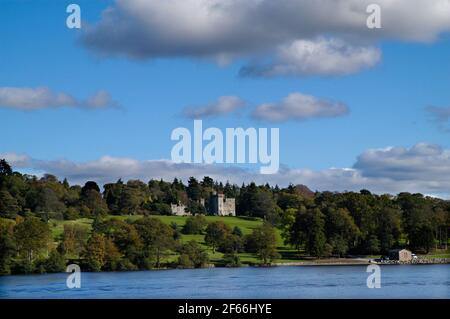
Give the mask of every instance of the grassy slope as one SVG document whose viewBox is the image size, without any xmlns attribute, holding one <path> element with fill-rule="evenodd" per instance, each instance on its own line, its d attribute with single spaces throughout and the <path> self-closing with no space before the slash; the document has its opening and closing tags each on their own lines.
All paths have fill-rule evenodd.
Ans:
<svg viewBox="0 0 450 319">
<path fill-rule="evenodd" d="M 244 234 L 249 234 L 256 227 L 262 223 L 262 220 L 250 220 L 238 217 L 228 217 L 206 216 L 207 221 L 210 222 L 220 220 L 226 222 L 231 228 L 238 226 Z M 53 237 L 55 242 L 55 246 L 60 239 L 63 231 L 64 224 L 80 224 L 90 230 L 93 220 L 91 219 L 84 218 L 72 221 L 65 221 L 51 220 L 49 223 Z M 276 262 L 284 262 L 299 261 L 296 251 L 289 247 L 284 245 L 279 231 L 277 228 L 277 245 L 281 258 Z M 208 252 L 212 262 L 218 262 L 222 258 L 223 254 L 217 252 L 213 254 L 211 249 L 204 244 L 204 235 L 182 235 L 181 240 L 183 243 L 191 240 L 195 240 L 202 244 Z M 187 217 L 175 216 L 151 216 L 157 218 L 168 224 L 175 222 L 180 229 L 185 223 Z M 427 255 L 420 255 L 424 258 L 450 258 L 450 254 L 449 250 L 439 250 L 430 253 Z M 243 263 L 257 263 L 258 259 L 253 254 L 241 253 L 240 256 Z M 125 220 L 129 219 L 134 220 L 143 217 L 139 216 L 109 216 Z M 168 261 L 176 259 L 178 255 L 174 254 L 167 257 Z M 379 254 L 372 256 L 367 256 L 367 258 L 378 258 Z M 13 222 L 12 220 L 0 218 L 9 222 Z"/>
<path fill-rule="evenodd" d="M 243 234 L 250 234 L 254 228 L 262 224 L 262 220 L 258 219 L 252 220 L 238 217 L 205 216 L 207 222 L 222 221 L 229 225 L 233 229 L 236 225 L 242 230 Z M 53 236 L 56 242 L 58 241 L 63 231 L 64 224 L 71 224 L 75 223 L 87 227 L 90 231 L 93 220 L 84 218 L 72 221 L 63 221 L 51 220 L 50 224 Z M 222 253 L 218 252 L 213 253 L 210 247 L 206 246 L 204 242 L 204 235 L 182 235 L 181 237 L 181 242 L 186 242 L 192 240 L 194 240 L 205 246 L 204 247 L 208 252 L 211 262 L 218 262 L 222 259 L 223 255 Z M 282 257 L 278 262 L 286 262 L 298 260 L 292 255 L 296 254 L 289 247 L 285 247 L 279 231 L 277 229 L 277 243 L 278 249 Z M 185 224 L 187 217 L 181 216 L 151 216 L 157 218 L 167 224 L 176 223 L 179 229 Z M 240 255 L 242 263 L 256 263 L 259 261 L 254 254 L 242 253 Z M 141 216 L 110 216 L 124 220 L 130 219 L 135 220 L 141 218 Z M 172 260 L 178 257 L 175 254 L 167 257 L 167 260 Z"/>
</svg>

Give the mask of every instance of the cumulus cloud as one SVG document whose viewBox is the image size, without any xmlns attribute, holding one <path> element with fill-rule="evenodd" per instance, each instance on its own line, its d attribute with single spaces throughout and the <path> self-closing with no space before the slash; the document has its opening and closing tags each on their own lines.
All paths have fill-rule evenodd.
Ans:
<svg viewBox="0 0 450 319">
<path fill-rule="evenodd" d="M 71 107 L 74 107 L 90 109 L 96 109 L 117 106 L 117 103 L 113 100 L 108 92 L 101 90 L 85 100 L 78 99 L 66 93 L 60 92 L 55 92 L 45 87 L 32 88 L 24 87 L 0 87 L 0 107 L 11 108 L 28 111 L 46 108 Z"/>
<path fill-rule="evenodd" d="M 370 177 L 387 176 L 398 181 L 408 181 L 432 179 L 433 182 L 445 182 L 450 183 L 449 179 L 450 173 L 450 150 L 443 150 L 440 146 L 430 144 L 420 143 L 410 148 L 398 147 L 391 147 L 383 149 L 369 150 L 359 156 L 354 166 L 357 169 L 361 172 L 363 176 Z"/>
<path fill-rule="evenodd" d="M 437 124 L 438 128 L 443 131 L 448 132 L 450 132 L 450 107 L 440 107 L 430 106 L 426 108 L 426 110 L 430 116 L 432 121 Z"/>
<path fill-rule="evenodd" d="M 270 103 L 262 104 L 256 107 L 251 116 L 256 119 L 275 122 L 281 122 L 291 120 L 305 120 L 313 118 L 332 118 L 345 115 L 349 113 L 349 109 L 345 104 L 325 99 L 321 99 L 316 97 L 299 93 L 293 93 L 285 97 L 280 103 Z"/>
<path fill-rule="evenodd" d="M 61 178 L 67 177 L 72 183 L 83 183 L 88 180 L 95 180 L 102 184 L 119 180 L 140 179 L 146 181 L 152 178 L 170 180 L 176 177 L 186 181 L 191 175 L 199 179 L 207 175 L 224 182 L 229 181 L 237 184 L 252 182 L 277 184 L 281 186 L 286 186 L 291 183 L 296 184 L 304 184 L 315 190 L 344 191 L 358 191 L 363 188 L 368 189 L 376 193 L 388 193 L 395 194 L 402 191 L 415 192 L 450 198 L 450 150 L 435 145 L 422 143 L 409 148 L 397 147 L 368 150 L 358 157 L 353 167 L 349 168 L 332 168 L 320 170 L 281 168 L 277 174 L 269 175 L 262 175 L 251 169 L 235 166 L 196 164 L 176 164 L 168 160 L 154 160 L 142 161 L 126 158 L 119 158 L 106 156 L 97 160 L 79 163 L 66 160 L 45 161 L 33 159 L 25 155 L 19 155 L 12 153 L 0 154 L 0 158 L 5 158 L 12 164 L 15 169 L 30 169 L 53 174 Z"/>
<path fill-rule="evenodd" d="M 269 77 L 289 75 L 344 75 L 354 73 L 366 68 L 371 67 L 378 63 L 381 57 L 381 53 L 379 49 L 365 46 L 352 46 L 340 40 L 320 38 L 314 41 L 306 40 L 298 40 L 288 45 L 281 46 L 277 51 L 274 61 L 269 63 L 252 63 L 242 68 L 240 72 L 241 76 L 260 76 Z"/>
<path fill-rule="evenodd" d="M 236 111 L 244 107 L 245 107 L 245 102 L 240 98 L 236 96 L 223 96 L 216 99 L 218 100 L 205 106 L 189 107 L 183 110 L 183 116 L 193 119 L 198 119 L 206 117 L 210 117 L 228 114 Z"/>
<path fill-rule="evenodd" d="M 381 40 L 433 41 L 441 34 L 450 31 L 450 2 L 446 0 L 378 0 L 382 15 L 382 29 L 367 29 L 366 22 L 368 15 L 366 8 L 373 0 L 324 0 L 320 1 L 304 0 L 251 0 L 247 1 L 231 0 L 155 0 L 151 1 L 137 0 L 116 0 L 113 5 L 104 10 L 99 21 L 83 28 L 82 43 L 89 49 L 106 56 L 117 55 L 137 59 L 147 59 L 163 57 L 189 57 L 214 59 L 220 63 L 229 62 L 239 58 L 252 58 L 262 55 L 277 56 L 278 70 L 281 62 L 287 58 L 289 73 L 305 72 L 299 65 L 298 61 L 304 54 L 301 41 L 314 39 L 320 36 L 330 36 L 358 43 L 375 43 Z M 330 48 L 325 52 L 333 52 L 339 56 L 339 62 L 345 54 L 349 60 L 347 68 L 367 67 L 376 62 L 377 51 L 373 47 L 353 47 L 353 50 Z M 331 68 L 331 72 L 340 74 L 349 72 Z M 305 71 L 311 72 L 318 67 L 308 66 Z M 301 56 L 295 56 L 297 51 Z"/>
</svg>

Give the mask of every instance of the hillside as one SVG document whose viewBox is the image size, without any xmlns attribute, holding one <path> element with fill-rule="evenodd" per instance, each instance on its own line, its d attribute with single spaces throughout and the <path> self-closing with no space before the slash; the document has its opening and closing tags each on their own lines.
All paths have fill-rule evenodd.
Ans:
<svg viewBox="0 0 450 319">
<path fill-rule="evenodd" d="M 257 218 L 233 217 L 207 216 L 205 217 L 207 222 L 222 221 L 232 228 L 236 226 L 239 227 L 244 235 L 250 234 L 253 229 L 262 224 L 262 220 Z M 50 220 L 49 223 L 55 244 L 60 241 L 63 231 L 64 224 L 77 224 L 86 227 L 90 232 L 92 227 L 93 219 L 82 218 L 76 220 L 70 221 Z M 191 235 L 181 234 L 180 242 L 187 242 L 191 240 L 194 240 L 201 244 L 208 252 L 211 262 L 216 263 L 222 259 L 223 255 L 222 253 L 218 252 L 213 253 L 211 248 L 205 244 L 204 235 Z M 293 256 L 296 253 L 289 247 L 285 246 L 281 237 L 280 231 L 276 228 L 277 238 L 277 251 L 283 257 L 275 261 L 278 262 L 285 262 L 298 261 L 298 259 Z M 166 224 L 176 223 L 179 230 L 181 230 L 187 219 L 187 217 L 181 216 L 166 216 L 154 215 L 153 218 L 159 219 Z M 251 264 L 259 262 L 254 254 L 246 253 L 240 253 L 239 255 L 243 264 Z M 123 220 L 131 219 L 132 220 L 136 220 L 143 217 L 138 215 L 128 216 L 115 216 L 111 215 L 107 218 L 115 218 Z M 165 261 L 169 261 L 174 260 L 178 255 L 174 254 L 167 257 Z"/>
</svg>

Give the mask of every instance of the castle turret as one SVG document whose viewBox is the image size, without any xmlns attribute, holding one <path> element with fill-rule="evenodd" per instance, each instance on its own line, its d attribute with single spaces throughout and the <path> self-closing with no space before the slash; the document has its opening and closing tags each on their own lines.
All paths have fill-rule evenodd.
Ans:
<svg viewBox="0 0 450 319">
<path fill-rule="evenodd" d="M 213 192 L 210 198 L 210 213 L 214 215 L 225 216 L 234 216 L 236 215 L 235 208 L 235 199 L 233 198 L 226 198 L 224 194 L 223 193 L 219 193 Z"/>
</svg>

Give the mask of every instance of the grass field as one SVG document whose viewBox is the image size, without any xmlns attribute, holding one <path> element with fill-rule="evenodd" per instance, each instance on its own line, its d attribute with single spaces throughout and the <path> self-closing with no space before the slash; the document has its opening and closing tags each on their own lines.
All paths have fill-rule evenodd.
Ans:
<svg viewBox="0 0 450 319">
<path fill-rule="evenodd" d="M 233 217 L 205 216 L 207 222 L 222 221 L 229 225 L 233 229 L 236 225 L 242 230 L 243 234 L 250 234 L 254 228 L 262 224 L 262 219 L 250 219 L 243 217 Z M 92 227 L 93 219 L 83 218 L 71 221 L 50 220 L 49 223 L 54 241 L 55 248 L 57 243 L 61 238 L 65 224 L 75 224 L 82 225 L 90 232 Z M 281 263 L 298 262 L 300 259 L 297 251 L 288 246 L 284 245 L 279 229 L 276 229 L 277 241 L 277 250 L 281 258 L 275 261 Z M 215 263 L 219 263 L 223 257 L 223 253 L 217 252 L 213 253 L 211 248 L 206 245 L 204 241 L 204 235 L 188 235 L 182 234 L 180 239 L 182 243 L 194 240 L 201 244 L 207 250 L 211 262 Z M 157 218 L 167 224 L 176 223 L 180 231 L 188 217 L 180 216 L 162 216 L 154 215 L 153 218 Z M 442 249 L 433 251 L 426 255 L 419 255 L 423 258 L 450 258 L 450 251 Z M 254 254 L 246 253 L 240 253 L 241 262 L 245 264 L 257 263 L 259 262 Z M 110 215 L 109 218 L 117 218 L 123 220 L 136 220 L 143 217 L 138 215 L 128 216 L 114 216 Z M 165 258 L 165 261 L 172 261 L 179 257 L 174 253 Z M 381 255 L 374 255 L 372 256 L 359 256 L 372 259 L 379 258 Z M 15 221 L 9 220 L 5 220 L 12 223 Z"/>
<path fill-rule="evenodd" d="M 232 217 L 210 216 L 205 216 L 207 222 L 222 221 L 232 228 L 236 226 L 239 227 L 244 235 L 252 233 L 252 230 L 262 224 L 262 219 L 251 219 L 243 217 Z M 49 222 L 55 242 L 60 240 L 65 224 L 78 224 L 87 228 L 90 232 L 93 220 L 91 219 L 83 218 L 78 220 L 68 221 L 51 220 Z M 219 252 L 213 253 L 211 248 L 206 245 L 204 241 L 204 235 L 188 235 L 182 234 L 180 239 L 182 243 L 194 240 L 203 245 L 208 252 L 211 262 L 216 263 L 221 261 L 223 254 Z M 281 258 L 276 262 L 281 262 L 298 261 L 295 251 L 284 245 L 279 231 L 277 228 L 277 245 Z M 182 216 L 160 216 L 156 215 L 152 218 L 157 218 L 167 224 L 176 223 L 180 231 L 188 217 Z M 252 263 L 257 263 L 258 260 L 254 254 L 245 253 L 241 253 L 240 256 L 242 262 L 247 264 Z M 111 218 L 117 218 L 123 220 L 136 220 L 143 217 L 141 216 L 134 215 L 132 216 L 108 216 Z M 170 261 L 178 257 L 175 254 L 174 255 L 168 256 L 166 260 Z"/>
</svg>

